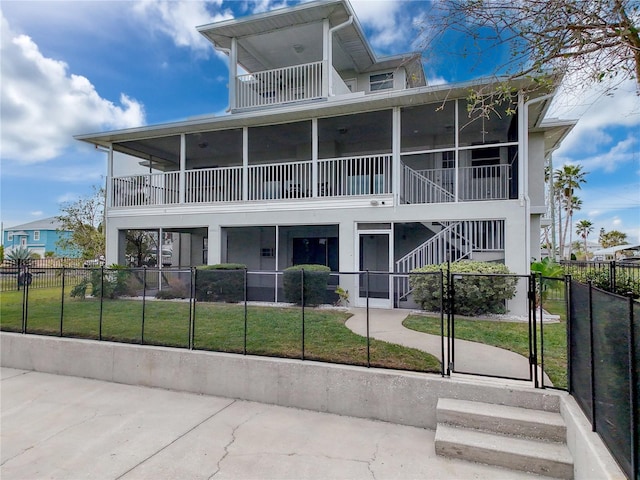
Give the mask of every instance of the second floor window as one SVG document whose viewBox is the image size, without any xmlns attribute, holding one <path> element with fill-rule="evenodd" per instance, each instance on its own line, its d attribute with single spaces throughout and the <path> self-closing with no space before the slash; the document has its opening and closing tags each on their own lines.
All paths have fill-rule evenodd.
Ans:
<svg viewBox="0 0 640 480">
<path fill-rule="evenodd" d="M 392 71 L 388 73 L 371 75 L 370 78 L 370 91 L 375 91 L 393 88 L 394 82 L 394 76 Z"/>
<path fill-rule="evenodd" d="M 7 241 L 13 241 L 13 232 L 7 232 Z"/>
<path fill-rule="evenodd" d="M 39 241 L 40 239 L 40 231 L 34 231 L 33 234 L 33 240 L 35 241 Z"/>
</svg>

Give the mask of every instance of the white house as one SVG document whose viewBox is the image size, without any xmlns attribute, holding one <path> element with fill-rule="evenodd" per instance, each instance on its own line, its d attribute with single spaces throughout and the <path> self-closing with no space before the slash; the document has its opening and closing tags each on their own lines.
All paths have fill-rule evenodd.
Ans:
<svg viewBox="0 0 640 480">
<path fill-rule="evenodd" d="M 108 263 L 124 263 L 126 230 L 153 230 L 174 235 L 173 265 L 194 265 L 237 262 L 246 264 L 250 270 L 275 271 L 295 264 L 322 263 L 337 271 L 407 272 L 421 265 L 465 258 L 503 262 L 514 272 L 527 275 L 531 258 L 540 258 L 540 217 L 545 211 L 544 162 L 574 124 L 544 118 L 553 95 L 530 98 L 514 93 L 511 106 L 517 113 L 470 120 L 466 100 L 470 87 L 484 82 L 428 86 L 419 53 L 379 58 L 370 47 L 348 1 L 336 0 L 309 3 L 198 27 L 215 48 L 230 56 L 228 115 L 75 137 L 109 150 L 106 223 Z M 379 274 L 369 287 L 375 305 L 390 306 L 407 295 L 406 288 Z M 351 291 L 351 303 L 363 303 L 358 275 L 339 280 Z M 252 279 L 256 286 L 273 285 L 268 276 Z M 516 91 L 526 83 L 512 85 Z"/>
</svg>

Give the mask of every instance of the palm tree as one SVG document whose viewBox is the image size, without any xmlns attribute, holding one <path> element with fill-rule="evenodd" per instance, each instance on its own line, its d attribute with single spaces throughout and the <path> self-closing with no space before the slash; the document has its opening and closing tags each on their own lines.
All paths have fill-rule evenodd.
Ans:
<svg viewBox="0 0 640 480">
<path fill-rule="evenodd" d="M 588 220 L 580 220 L 576 225 L 576 232 L 583 240 L 584 250 L 585 254 L 585 258 L 588 259 L 587 244 L 587 239 L 589 235 L 593 232 L 594 228 L 592 223 Z"/>
<path fill-rule="evenodd" d="M 565 210 L 567 213 L 565 223 L 565 229 L 564 233 L 566 237 L 567 230 L 569 233 L 569 245 L 570 247 L 569 252 L 571 255 L 572 236 L 573 232 L 570 227 L 571 227 L 573 215 L 574 212 L 580 210 L 582 205 L 582 201 L 575 195 L 565 200 Z"/>
<path fill-rule="evenodd" d="M 582 172 L 582 166 L 568 164 L 554 171 L 554 185 L 557 189 L 559 205 L 559 224 L 562 224 L 561 211 L 563 207 L 568 215 L 565 223 L 564 234 L 560 233 L 560 252 L 564 254 L 564 247 L 566 240 L 567 227 L 571 224 L 571 218 L 574 210 L 579 210 L 580 206 L 576 202 L 577 198 L 574 194 L 575 189 L 581 189 L 581 185 L 586 182 L 586 176 L 588 172 Z"/>
</svg>

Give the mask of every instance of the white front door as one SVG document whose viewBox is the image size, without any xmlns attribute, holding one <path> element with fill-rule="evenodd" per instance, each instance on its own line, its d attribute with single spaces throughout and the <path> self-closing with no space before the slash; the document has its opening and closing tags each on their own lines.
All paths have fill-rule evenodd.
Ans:
<svg viewBox="0 0 640 480">
<path fill-rule="evenodd" d="M 391 277 L 389 273 L 391 269 L 391 251 L 392 244 L 390 231 L 368 230 L 358 232 L 358 271 L 367 273 L 359 273 L 357 306 L 366 306 L 368 297 L 370 307 L 377 308 L 392 308 L 392 300 Z"/>
</svg>

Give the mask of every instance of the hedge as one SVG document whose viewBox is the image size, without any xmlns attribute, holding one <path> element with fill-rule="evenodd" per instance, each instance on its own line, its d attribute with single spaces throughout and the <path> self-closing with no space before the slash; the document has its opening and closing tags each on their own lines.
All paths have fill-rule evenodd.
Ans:
<svg viewBox="0 0 640 480">
<path fill-rule="evenodd" d="M 302 270 L 304 270 L 304 305 L 309 306 L 316 306 L 325 303 L 330 272 L 330 268 L 324 265 L 319 265 L 311 264 L 309 265 L 298 265 L 290 267 L 284 270 L 283 275 L 283 284 L 284 294 L 287 301 L 298 305 L 302 304 L 301 292 Z"/>
<path fill-rule="evenodd" d="M 462 275 L 454 281 L 454 313 L 462 315 L 473 316 L 490 313 L 495 314 L 506 313 L 506 300 L 513 298 L 516 293 L 517 277 L 509 276 L 510 272 L 507 267 L 501 264 L 485 262 L 465 261 L 450 263 L 450 271 L 452 275 L 459 274 L 472 274 Z M 413 292 L 414 301 L 420 305 L 424 310 L 438 312 L 441 304 L 441 277 L 446 293 L 448 286 L 448 280 L 446 275 L 435 274 L 447 269 L 446 263 L 438 265 L 429 265 L 412 271 L 424 275 L 410 275 L 409 279 Z M 448 304 L 444 301 L 445 312 Z"/>
<path fill-rule="evenodd" d="M 195 289 L 197 301 L 219 302 L 236 303 L 244 300 L 244 289 L 246 265 L 232 263 L 211 265 L 197 267 L 196 272 Z"/>
</svg>

